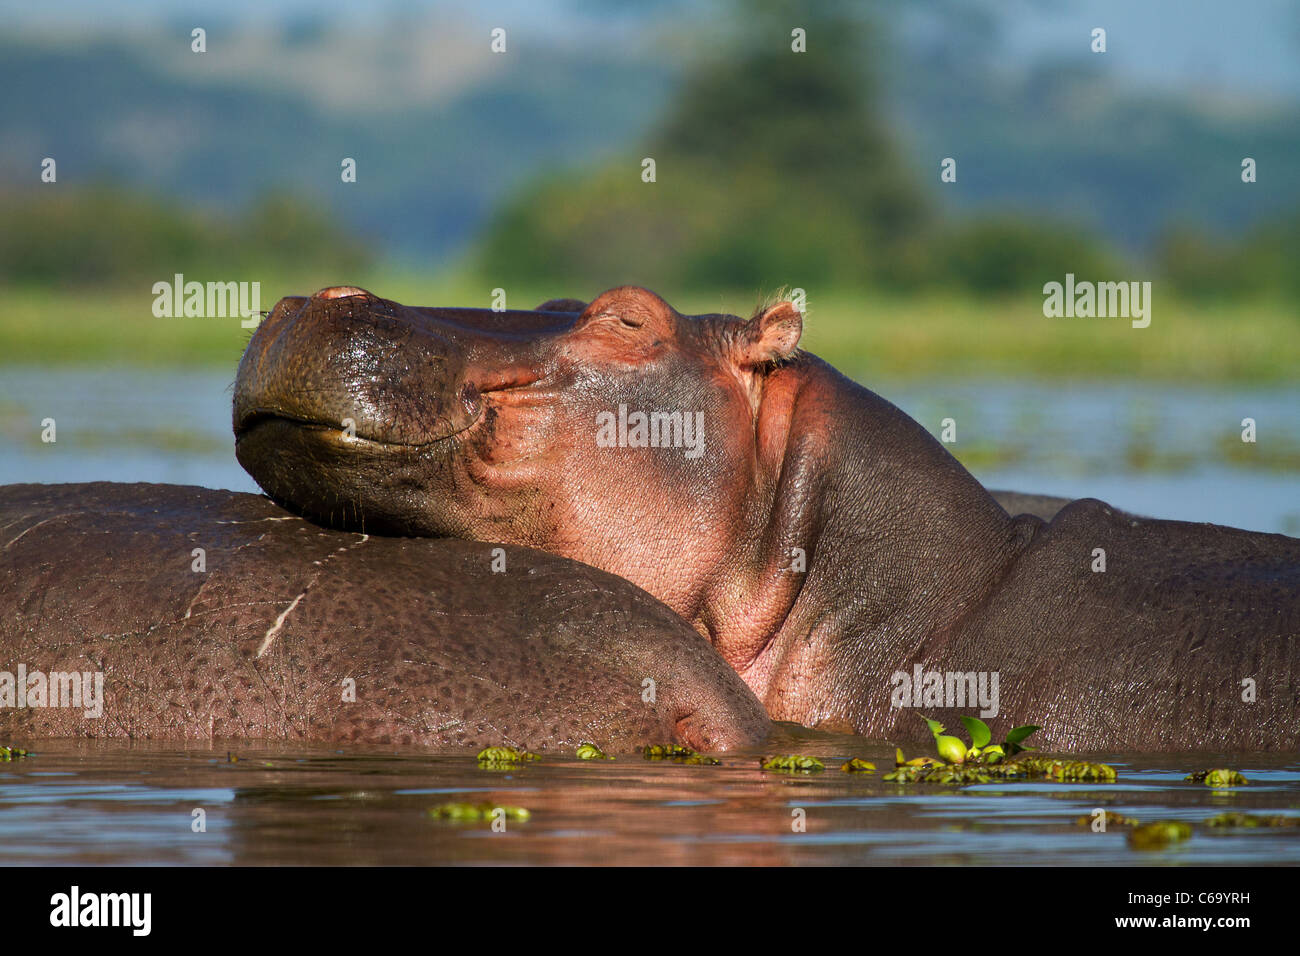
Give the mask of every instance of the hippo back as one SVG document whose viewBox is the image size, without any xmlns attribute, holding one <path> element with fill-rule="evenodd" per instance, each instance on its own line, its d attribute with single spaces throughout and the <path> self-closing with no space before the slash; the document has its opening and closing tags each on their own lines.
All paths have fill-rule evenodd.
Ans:
<svg viewBox="0 0 1300 956">
<path fill-rule="evenodd" d="M 761 740 L 771 726 L 755 695 L 699 635 L 664 605 L 629 583 L 600 570 L 529 549 L 442 539 L 386 538 L 323 530 L 254 495 L 168 485 L 94 483 L 77 485 L 12 485 L 0 492 L 0 742 L 56 736 L 204 739 L 231 738 L 291 739 L 474 748 L 503 742 L 538 749 L 570 747 L 587 740 L 620 751 L 645 743 L 674 741 L 705 749 L 723 749 Z M 6 672 L 11 696 L 20 668 L 28 675 L 103 674 L 102 714 L 88 714 L 85 707 L 19 705 L 4 698 Z"/>
</svg>

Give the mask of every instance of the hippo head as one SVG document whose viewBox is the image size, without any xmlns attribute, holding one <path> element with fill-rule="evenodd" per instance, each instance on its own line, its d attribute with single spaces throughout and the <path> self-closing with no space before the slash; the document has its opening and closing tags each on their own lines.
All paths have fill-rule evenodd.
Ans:
<svg viewBox="0 0 1300 956">
<path fill-rule="evenodd" d="M 656 595 L 689 619 L 699 617 L 703 591 L 738 572 L 735 542 L 772 534 L 761 501 L 771 498 L 788 432 L 777 423 L 797 387 L 780 370 L 796 352 L 803 318 L 789 301 L 763 308 L 748 320 L 728 315 L 683 316 L 652 292 L 636 287 L 612 288 L 588 304 L 559 299 L 529 311 L 405 307 L 349 286 L 281 300 L 253 336 L 241 361 L 233 395 L 237 459 L 275 501 L 320 523 L 359 530 L 466 538 L 536 547 L 615 572 Z"/>
</svg>

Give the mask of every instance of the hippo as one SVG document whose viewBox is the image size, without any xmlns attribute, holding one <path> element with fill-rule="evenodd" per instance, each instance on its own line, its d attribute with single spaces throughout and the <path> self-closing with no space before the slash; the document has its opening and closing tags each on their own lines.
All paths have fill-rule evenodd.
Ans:
<svg viewBox="0 0 1300 956">
<path fill-rule="evenodd" d="M 652 291 L 627 285 L 590 300 L 554 300 L 532 310 L 408 307 L 348 285 L 278 302 L 248 343 L 233 389 L 237 459 L 276 503 L 324 525 L 369 533 L 459 538 L 535 548 L 606 570 L 653 594 L 693 626 L 752 688 L 773 720 L 900 740 L 930 737 L 919 714 L 946 722 L 977 712 L 992 725 L 1040 724 L 1037 744 L 1059 750 L 1292 750 L 1300 740 L 1300 539 L 1131 515 L 1095 499 L 1008 498 L 1010 513 L 916 421 L 799 346 L 804 316 L 790 301 L 772 301 L 747 318 L 724 314 L 683 315 Z"/>
<path fill-rule="evenodd" d="M 200 741 L 270 739 L 415 746 L 453 750 L 504 744 L 549 751 L 591 742 L 611 753 L 668 741 L 703 750 L 724 750 L 764 740 L 772 726 L 755 694 L 700 636 L 667 607 L 620 577 L 546 553 L 508 545 L 495 551 L 470 541 L 386 538 L 321 529 L 255 495 L 182 486 L 104 483 L 0 486 L 0 743 L 14 744 L 56 736 Z M 27 688 L 55 687 L 55 674 L 69 675 L 61 700 L 41 699 Z"/>
</svg>

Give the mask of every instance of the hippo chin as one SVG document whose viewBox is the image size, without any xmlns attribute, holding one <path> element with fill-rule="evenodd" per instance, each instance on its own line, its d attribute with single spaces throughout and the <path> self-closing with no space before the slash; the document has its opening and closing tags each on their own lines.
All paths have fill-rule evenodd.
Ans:
<svg viewBox="0 0 1300 956">
<path fill-rule="evenodd" d="M 589 303 L 561 300 L 532 311 L 412 308 L 351 288 L 281 301 L 255 334 L 240 365 L 233 406 L 238 459 L 273 498 L 300 514 L 343 528 L 499 541 L 538 548 L 605 569 L 651 592 L 696 627 L 756 692 L 772 718 L 872 735 L 911 737 L 928 733 L 913 710 L 945 720 L 981 709 L 990 720 L 1043 724 L 1043 746 L 1072 748 L 1290 750 L 1300 742 L 1300 540 L 1208 525 L 1141 519 L 1090 499 L 1065 504 L 1032 498 L 1027 509 L 1055 516 L 1010 515 L 926 430 L 883 399 L 798 348 L 803 316 L 787 301 L 762 309 L 748 320 L 720 313 L 685 317 L 648 290 L 621 286 Z M 996 681 L 996 703 L 974 706 L 965 695 Z"/>
<path fill-rule="evenodd" d="M 462 748 L 506 743 L 541 750 L 592 742 L 615 752 L 667 740 L 710 751 L 755 743 L 769 733 L 770 723 L 754 694 L 703 640 L 670 610 L 619 577 L 548 554 L 510 546 L 499 549 L 466 541 L 381 538 L 321 529 L 257 496 L 182 486 L 97 484 L 0 486 L 0 743 L 66 736 L 172 739 L 284 739 Z M 57 699 L 57 675 L 88 674 L 75 696 Z"/>
</svg>

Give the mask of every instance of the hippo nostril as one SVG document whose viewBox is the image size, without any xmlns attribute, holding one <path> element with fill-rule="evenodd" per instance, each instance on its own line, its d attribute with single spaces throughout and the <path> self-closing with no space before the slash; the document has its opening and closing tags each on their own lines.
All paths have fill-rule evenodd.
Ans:
<svg viewBox="0 0 1300 956">
<path fill-rule="evenodd" d="M 357 287 L 349 286 L 339 286 L 337 287 L 328 287 L 317 292 L 313 298 L 322 299 L 333 299 L 357 296 L 369 296 L 368 291 Z"/>
</svg>

